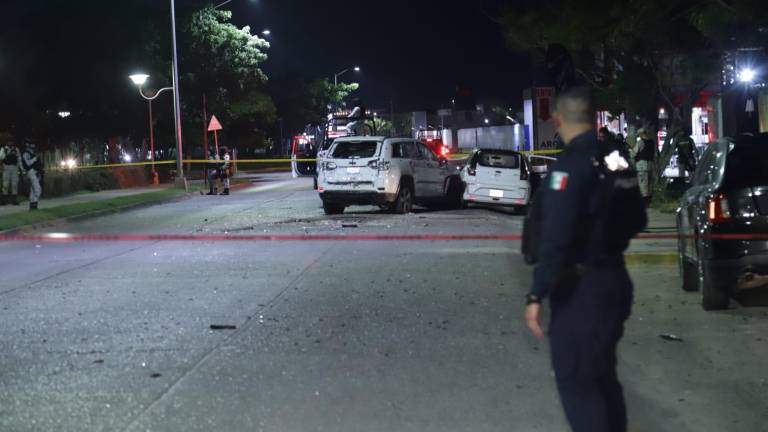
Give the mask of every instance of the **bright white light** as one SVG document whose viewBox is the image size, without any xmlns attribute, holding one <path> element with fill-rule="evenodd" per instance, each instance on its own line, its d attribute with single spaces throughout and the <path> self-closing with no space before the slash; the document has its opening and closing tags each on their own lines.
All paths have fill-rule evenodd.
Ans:
<svg viewBox="0 0 768 432">
<path fill-rule="evenodd" d="M 755 72 L 753 69 L 747 68 L 742 70 L 741 70 L 739 74 L 738 73 L 738 78 L 741 82 L 745 82 L 748 83 L 753 81 L 755 77 Z"/>
<path fill-rule="evenodd" d="M 129 76 L 129 77 L 135 85 L 139 86 L 143 86 L 145 84 L 149 77 L 149 75 L 145 74 L 134 74 Z"/>
<path fill-rule="evenodd" d="M 47 233 L 49 234 L 45 234 L 45 236 L 51 239 L 61 240 L 70 238 L 71 236 L 70 234 L 64 233 Z"/>
<path fill-rule="evenodd" d="M 660 114 L 662 115 L 665 114 L 665 110 L 664 108 L 660 108 L 659 113 Z"/>
<path fill-rule="evenodd" d="M 378 115 L 377 112 L 374 112 L 373 115 L 375 117 Z"/>
<path fill-rule="evenodd" d="M 69 159 L 65 161 L 66 167 L 70 169 L 74 169 L 77 165 L 76 161 L 75 160 L 70 158 L 71 159 Z"/>
<path fill-rule="evenodd" d="M 72 114 L 68 111 L 61 111 L 57 113 L 62 118 L 66 118 L 70 116 Z"/>
<path fill-rule="evenodd" d="M 126 154 L 123 157 L 124 162 L 130 163 L 132 159 L 130 155 Z"/>
<path fill-rule="evenodd" d="M 269 29 L 265 29 L 262 33 L 264 36 L 268 36 L 271 35 L 271 31 Z"/>
<path fill-rule="evenodd" d="M 355 66 L 354 69 L 355 72 L 360 72 L 361 68 L 359 66 Z"/>
<path fill-rule="evenodd" d="M 489 119 L 484 119 L 484 123 L 487 124 L 489 124 Z"/>
</svg>

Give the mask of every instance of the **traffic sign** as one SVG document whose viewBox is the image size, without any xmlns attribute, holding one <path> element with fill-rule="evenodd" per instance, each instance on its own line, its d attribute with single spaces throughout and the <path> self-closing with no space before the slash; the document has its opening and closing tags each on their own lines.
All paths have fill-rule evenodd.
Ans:
<svg viewBox="0 0 768 432">
<path fill-rule="evenodd" d="M 215 116 L 216 115 L 213 115 L 210 122 L 208 129 L 208 131 L 215 131 L 222 130 L 223 128 L 221 124 Z"/>
</svg>

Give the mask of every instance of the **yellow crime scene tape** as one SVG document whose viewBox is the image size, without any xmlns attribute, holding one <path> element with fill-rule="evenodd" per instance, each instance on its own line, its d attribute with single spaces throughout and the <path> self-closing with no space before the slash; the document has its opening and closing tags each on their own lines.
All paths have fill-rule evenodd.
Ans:
<svg viewBox="0 0 768 432">
<path fill-rule="evenodd" d="M 164 160 L 160 161 L 132 162 L 107 164 L 81 165 L 70 167 L 64 166 L 60 166 L 49 168 L 48 171 L 70 171 L 88 169 L 97 169 L 127 167 L 133 167 L 153 165 L 172 165 L 178 162 L 175 160 Z M 245 164 L 286 164 L 294 162 L 309 163 L 318 161 L 314 158 L 304 158 L 300 159 L 243 159 L 231 160 L 230 163 Z M 521 154 L 546 155 L 554 155 L 559 153 L 563 150 L 538 150 L 536 151 L 520 151 Z M 194 159 L 181 160 L 183 164 L 220 164 L 222 161 Z M 448 159 L 455 160 L 459 160 L 467 158 L 470 154 L 451 154 Z"/>
</svg>

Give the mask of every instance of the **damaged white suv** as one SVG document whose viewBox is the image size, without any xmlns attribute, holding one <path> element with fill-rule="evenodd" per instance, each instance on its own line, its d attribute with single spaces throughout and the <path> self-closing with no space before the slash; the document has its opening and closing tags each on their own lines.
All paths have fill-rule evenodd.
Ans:
<svg viewBox="0 0 768 432">
<path fill-rule="evenodd" d="M 400 214 L 412 212 L 413 204 L 461 206 L 463 186 L 457 168 L 449 166 L 446 159 L 440 158 L 422 143 L 410 138 L 390 138 L 379 136 L 354 136 L 336 139 L 318 166 L 318 190 L 326 214 L 340 214 L 349 205 L 376 205 Z"/>
</svg>

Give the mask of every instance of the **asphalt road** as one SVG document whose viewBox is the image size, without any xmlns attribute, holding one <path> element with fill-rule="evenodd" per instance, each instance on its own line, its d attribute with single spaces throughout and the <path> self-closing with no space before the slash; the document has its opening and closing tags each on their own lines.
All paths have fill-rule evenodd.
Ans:
<svg viewBox="0 0 768 432">
<path fill-rule="evenodd" d="M 516 242 L 148 242 L 82 243 L 0 243 L 0 431 L 566 431 L 550 370 L 547 344 L 528 336 L 521 321 L 522 299 L 530 284 L 530 269 L 523 264 Z M 620 370 L 629 403 L 631 432 L 751 432 L 768 431 L 768 307 L 736 307 L 721 313 L 703 313 L 696 294 L 681 293 L 675 267 L 633 267 L 637 300 L 621 348 Z M 227 197 L 198 197 L 47 229 L 55 232 L 120 234 L 269 233 L 504 234 L 520 232 L 521 217 L 494 210 L 421 211 L 403 216 L 384 214 L 374 208 L 356 207 L 339 217 L 325 217 L 310 181 L 265 175 L 256 186 Z M 677 334 L 683 342 L 662 340 L 660 334 Z M 236 325 L 236 330 L 210 330 L 211 325 Z"/>
</svg>

